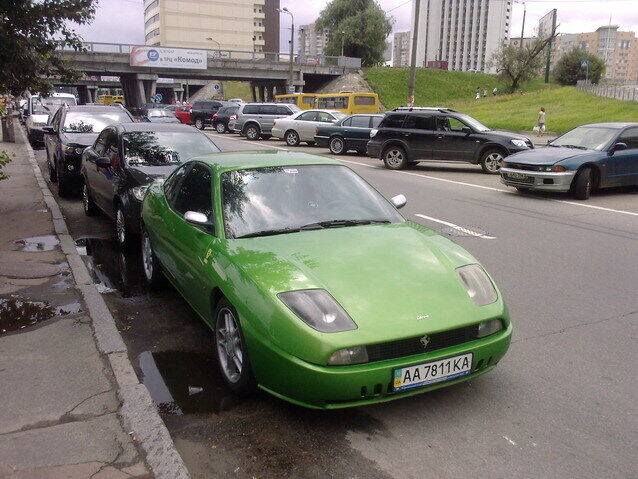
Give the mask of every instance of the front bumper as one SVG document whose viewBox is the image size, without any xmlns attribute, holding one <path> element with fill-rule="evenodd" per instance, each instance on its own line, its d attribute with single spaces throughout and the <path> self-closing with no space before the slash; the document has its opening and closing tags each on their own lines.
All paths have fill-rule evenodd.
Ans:
<svg viewBox="0 0 638 479">
<path fill-rule="evenodd" d="M 382 143 L 371 140 L 367 143 L 366 148 L 366 152 L 369 157 L 376 158 L 380 158 L 381 156 L 381 144 Z"/>
<path fill-rule="evenodd" d="M 228 125 L 228 129 L 233 132 L 235 133 L 239 133 L 240 131 L 240 124 L 239 126 L 236 120 L 229 120 Z"/>
<path fill-rule="evenodd" d="M 314 136 L 314 140 L 317 146 L 322 147 L 329 147 L 330 139 L 329 137 L 323 136 Z"/>
<path fill-rule="evenodd" d="M 532 171 L 509 168 L 500 168 L 501 182 L 508 186 L 523 188 L 527 188 L 534 190 L 561 192 L 566 192 L 570 190 L 572 181 L 577 171 L 555 172 L 548 172 Z"/>
<path fill-rule="evenodd" d="M 289 402 L 306 407 L 318 409 L 336 409 L 389 401 L 426 392 L 472 379 L 491 370 L 507 352 L 511 340 L 512 326 L 509 322 L 506 329 L 487 337 L 456 346 L 418 355 L 351 366 L 321 366 L 309 363 L 279 350 L 275 350 L 254 338 L 249 347 L 251 358 L 257 359 L 252 365 L 260 387 L 274 395 Z M 394 369 L 442 359 L 471 352 L 473 359 L 471 373 L 461 377 L 412 389 L 392 392 L 392 381 Z"/>
</svg>

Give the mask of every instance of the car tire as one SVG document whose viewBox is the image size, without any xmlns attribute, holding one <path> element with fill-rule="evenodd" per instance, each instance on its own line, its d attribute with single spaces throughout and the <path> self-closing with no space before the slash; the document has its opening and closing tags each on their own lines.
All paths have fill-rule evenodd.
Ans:
<svg viewBox="0 0 638 479">
<path fill-rule="evenodd" d="M 223 297 L 216 306 L 214 315 L 215 347 L 215 353 L 220 372 L 228 387 L 236 394 L 242 396 L 248 396 L 256 390 L 257 383 L 253 375 L 244 338 L 236 309 Z"/>
<path fill-rule="evenodd" d="M 585 200 L 589 198 L 593 189 L 593 173 L 591 167 L 584 167 L 577 173 L 572 183 L 572 194 L 575 199 L 581 200 Z"/>
<path fill-rule="evenodd" d="M 266 140 L 268 140 L 273 137 L 272 136 L 271 134 L 262 134 L 261 137 L 261 139 Z"/>
<path fill-rule="evenodd" d="M 517 191 L 522 192 L 520 193 L 525 193 L 530 191 L 530 189 L 526 187 L 515 187 Z"/>
<path fill-rule="evenodd" d="M 204 122 L 201 118 L 197 118 L 194 123 L 195 127 L 199 130 L 204 130 L 205 126 Z"/>
<path fill-rule="evenodd" d="M 405 150 L 399 146 L 392 146 L 384 150 L 382 157 L 385 167 L 392 170 L 398 170 L 406 168 L 409 164 Z"/>
<path fill-rule="evenodd" d="M 217 133 L 223 134 L 227 132 L 227 130 L 226 125 L 222 122 L 218 122 L 215 126 L 215 131 L 216 129 Z"/>
<path fill-rule="evenodd" d="M 287 130 L 284 136 L 285 141 L 288 146 L 295 147 L 299 145 L 300 144 L 300 140 L 299 135 L 295 130 Z"/>
<path fill-rule="evenodd" d="M 116 236 L 116 240 L 121 249 L 125 250 L 129 248 L 133 241 L 133 235 L 128 224 L 127 225 L 126 216 L 121 204 L 118 202 L 115 207 L 115 218 L 114 220 Z"/>
<path fill-rule="evenodd" d="M 164 279 L 159 261 L 152 247 L 147 230 L 142 225 L 141 240 L 141 263 L 144 277 L 148 285 L 153 288 L 156 288 L 162 285 Z"/>
<path fill-rule="evenodd" d="M 306 144 L 311 147 L 313 147 L 315 144 L 315 142 L 313 141 L 307 141 Z"/>
<path fill-rule="evenodd" d="M 95 216 L 98 212 L 97 207 L 91 195 L 91 192 L 85 179 L 82 186 L 82 197 L 83 207 L 84 213 L 88 216 Z"/>
<path fill-rule="evenodd" d="M 346 144 L 344 139 L 339 136 L 335 136 L 330 139 L 329 148 L 332 154 L 339 155 L 345 154 L 347 150 L 346 149 Z"/>
<path fill-rule="evenodd" d="M 57 175 L 56 171 L 53 167 L 50 161 L 47 158 L 47 167 L 48 171 L 49 179 L 51 182 L 56 182 L 57 180 Z"/>
<path fill-rule="evenodd" d="M 261 133 L 260 129 L 257 125 L 251 124 L 245 127 L 244 126 L 243 133 L 244 135 L 248 140 L 253 141 L 259 140 Z"/>
<path fill-rule="evenodd" d="M 487 150 L 483 153 L 481 157 L 480 164 L 482 168 L 485 173 L 494 175 L 499 174 L 501 164 L 506 155 L 499 149 L 493 148 Z"/>
</svg>

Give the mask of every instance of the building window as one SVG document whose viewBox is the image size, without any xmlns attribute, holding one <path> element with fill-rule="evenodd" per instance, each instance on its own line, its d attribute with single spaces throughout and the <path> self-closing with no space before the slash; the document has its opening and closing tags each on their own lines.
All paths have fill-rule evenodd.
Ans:
<svg viewBox="0 0 638 479">
<path fill-rule="evenodd" d="M 145 15 L 151 10 L 159 5 L 159 0 L 155 0 L 149 4 L 145 9 Z"/>
<path fill-rule="evenodd" d="M 145 27 L 147 27 L 152 24 L 158 21 L 159 21 L 159 14 L 157 14 L 152 17 L 148 19 L 145 23 Z"/>
<path fill-rule="evenodd" d="M 146 41 L 157 36 L 159 36 L 160 32 L 159 33 L 159 28 L 157 28 L 147 34 L 145 38 L 146 38 Z"/>
</svg>

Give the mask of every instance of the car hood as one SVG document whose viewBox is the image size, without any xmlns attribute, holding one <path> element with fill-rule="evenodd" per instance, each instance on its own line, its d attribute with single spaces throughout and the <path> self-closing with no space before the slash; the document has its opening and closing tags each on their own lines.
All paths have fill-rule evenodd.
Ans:
<svg viewBox="0 0 638 479">
<path fill-rule="evenodd" d="M 590 154 L 592 150 L 583 150 L 574 148 L 554 147 L 545 147 L 532 150 L 523 151 L 509 156 L 506 160 L 507 163 L 515 163 L 535 165 L 543 165 L 554 164 L 558 162 L 578 156 Z"/>
<path fill-rule="evenodd" d="M 129 166 L 128 169 L 135 182 L 140 185 L 148 184 L 159 178 L 165 178 L 173 172 L 180 164 L 168 166 Z"/>
<path fill-rule="evenodd" d="M 177 123 L 180 121 L 175 117 L 160 117 L 158 118 L 149 118 L 150 123 L 151 122 L 158 123 Z"/>
<path fill-rule="evenodd" d="M 65 133 L 63 134 L 65 138 L 64 143 L 73 144 L 84 146 L 92 146 L 100 133 L 90 132 L 92 133 Z"/>
<path fill-rule="evenodd" d="M 45 124 L 48 122 L 49 114 L 31 114 L 29 118 L 34 123 Z"/>
<path fill-rule="evenodd" d="M 406 222 L 397 224 L 373 225 L 306 231 L 290 234 L 231 240 L 232 261 L 263 291 L 276 297 L 279 292 L 318 288 L 327 290 L 349 314 L 359 329 L 339 334 L 349 335 L 350 343 L 368 344 L 395 338 L 403 338 L 473 324 L 490 316 L 503 313 L 503 304 L 500 300 L 491 305 L 480 308 L 474 305 L 454 272 L 457 267 L 477 262 L 468 252 L 448 239 L 416 223 Z"/>
<path fill-rule="evenodd" d="M 504 138 L 507 139 L 520 139 L 526 141 L 530 140 L 529 139 L 528 137 L 523 135 L 511 132 L 499 130 L 492 130 L 488 132 L 486 132 L 486 134 L 499 136 Z"/>
</svg>

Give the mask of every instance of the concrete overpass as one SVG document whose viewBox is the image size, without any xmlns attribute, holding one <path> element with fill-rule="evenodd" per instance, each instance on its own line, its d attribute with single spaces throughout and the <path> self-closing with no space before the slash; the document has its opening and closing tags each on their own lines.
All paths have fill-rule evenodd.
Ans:
<svg viewBox="0 0 638 479">
<path fill-rule="evenodd" d="M 254 100 L 267 100 L 279 93 L 285 93 L 287 85 L 298 91 L 305 87 L 310 90 L 342 74 L 359 69 L 362 61 L 358 58 L 340 57 L 294 55 L 292 67 L 292 85 L 290 85 L 290 63 L 288 54 L 237 51 L 229 50 L 207 50 L 207 64 L 205 69 L 192 69 L 130 66 L 130 49 L 136 45 L 88 42 L 83 45 L 87 51 L 60 50 L 61 57 L 69 61 L 71 66 L 89 76 L 102 76 L 106 75 L 119 76 L 126 100 L 128 106 L 137 106 L 150 100 L 157 90 L 157 81 L 159 77 L 200 82 L 207 80 L 230 80 L 251 82 Z M 84 91 L 84 85 L 78 84 L 79 90 Z"/>
</svg>

